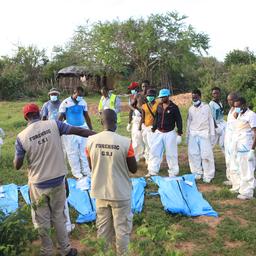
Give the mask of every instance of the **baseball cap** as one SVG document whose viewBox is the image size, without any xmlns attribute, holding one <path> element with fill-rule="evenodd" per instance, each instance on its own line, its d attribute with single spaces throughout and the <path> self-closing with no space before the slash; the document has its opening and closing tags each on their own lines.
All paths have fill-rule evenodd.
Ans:
<svg viewBox="0 0 256 256">
<path fill-rule="evenodd" d="M 23 113 L 24 117 L 26 117 L 28 113 L 38 113 L 40 112 L 39 108 L 36 104 L 32 103 L 30 103 L 26 104 L 23 108 Z"/>
<path fill-rule="evenodd" d="M 128 87 L 129 90 L 132 90 L 138 87 L 139 87 L 139 83 L 137 82 L 131 82 L 131 83 Z"/>
<path fill-rule="evenodd" d="M 168 89 L 161 89 L 159 93 L 158 99 L 159 98 L 166 97 L 170 96 L 170 90 Z"/>
<path fill-rule="evenodd" d="M 55 93 L 59 95 L 61 93 L 55 88 L 51 88 L 49 92 L 48 91 L 48 95 L 52 95 L 51 94 Z"/>
</svg>

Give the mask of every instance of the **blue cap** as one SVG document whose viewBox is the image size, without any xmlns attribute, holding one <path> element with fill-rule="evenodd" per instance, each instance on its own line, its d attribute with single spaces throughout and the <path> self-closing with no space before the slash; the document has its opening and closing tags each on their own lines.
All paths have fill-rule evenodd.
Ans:
<svg viewBox="0 0 256 256">
<path fill-rule="evenodd" d="M 159 98 L 166 97 L 170 96 L 170 90 L 168 89 L 161 89 L 159 93 L 158 99 Z"/>
</svg>

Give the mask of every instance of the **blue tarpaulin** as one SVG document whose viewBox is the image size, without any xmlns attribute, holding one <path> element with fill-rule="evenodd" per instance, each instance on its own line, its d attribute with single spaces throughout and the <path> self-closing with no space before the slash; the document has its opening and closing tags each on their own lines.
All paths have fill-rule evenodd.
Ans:
<svg viewBox="0 0 256 256">
<path fill-rule="evenodd" d="M 131 178 L 132 184 L 132 197 L 131 204 L 132 212 L 135 213 L 139 213 L 142 211 L 144 202 L 144 195 L 146 183 L 145 179 L 141 177 L 142 178 Z"/>
<path fill-rule="evenodd" d="M 30 204 L 29 192 L 29 188 L 28 185 L 24 185 L 19 188 L 23 198 L 28 205 Z"/>
<path fill-rule="evenodd" d="M 7 215 L 14 212 L 18 209 L 18 189 L 17 185 L 13 184 L 7 184 L 9 185 L 4 185 L 0 186 L 0 211 Z"/>
<path fill-rule="evenodd" d="M 189 216 L 201 216 L 201 215 L 217 217 L 218 215 L 216 211 L 214 211 L 210 204 L 203 198 L 202 194 L 198 191 L 195 180 L 195 176 L 193 174 L 189 174 L 180 177 L 170 178 L 166 178 L 158 176 L 152 176 L 151 178 L 159 187 L 158 191 L 160 195 L 161 201 L 164 207 L 164 210 L 170 213 L 178 214 L 183 214 Z"/>
</svg>

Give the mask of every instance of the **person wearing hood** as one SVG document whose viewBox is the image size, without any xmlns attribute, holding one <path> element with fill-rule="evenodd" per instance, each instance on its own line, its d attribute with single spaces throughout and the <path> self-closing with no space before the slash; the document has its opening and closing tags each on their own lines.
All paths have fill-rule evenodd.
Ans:
<svg viewBox="0 0 256 256">
<path fill-rule="evenodd" d="M 189 164 L 191 172 L 195 175 L 196 179 L 200 179 L 203 178 L 204 183 L 210 183 L 214 177 L 215 173 L 215 168 L 213 151 L 212 147 L 215 142 L 215 131 L 214 120 L 209 105 L 201 101 L 201 91 L 197 89 L 192 91 L 192 101 L 193 105 L 189 108 L 187 122 L 187 129 L 186 138 L 188 145 L 188 150 Z"/>
<path fill-rule="evenodd" d="M 48 95 L 50 99 L 46 102 L 44 103 L 40 113 L 41 115 L 41 119 L 44 120 L 58 120 L 58 115 L 59 107 L 61 103 L 60 98 L 59 100 L 60 93 L 56 88 L 52 88 L 48 93 Z"/>
</svg>

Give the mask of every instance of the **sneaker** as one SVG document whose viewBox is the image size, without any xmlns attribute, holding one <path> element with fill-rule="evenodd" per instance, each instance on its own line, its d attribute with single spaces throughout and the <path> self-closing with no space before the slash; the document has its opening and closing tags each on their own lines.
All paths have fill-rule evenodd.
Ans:
<svg viewBox="0 0 256 256">
<path fill-rule="evenodd" d="M 71 248 L 71 249 L 68 254 L 65 255 L 67 256 L 74 256 L 78 255 L 78 252 L 76 248 Z"/>
<path fill-rule="evenodd" d="M 203 178 L 203 182 L 205 183 L 209 183 L 207 184 L 211 183 L 211 179 L 209 178 Z"/>
<path fill-rule="evenodd" d="M 229 180 L 227 180 L 223 182 L 223 184 L 228 186 L 232 186 L 232 182 Z"/>
<path fill-rule="evenodd" d="M 237 196 L 238 199 L 243 200 L 249 200 L 253 198 L 254 197 L 250 197 L 240 194 Z"/>
<path fill-rule="evenodd" d="M 232 188 L 228 190 L 233 194 L 240 192 L 239 191 L 239 189 L 236 189 Z"/>
<path fill-rule="evenodd" d="M 196 180 L 200 180 L 202 177 L 202 175 L 198 174 L 194 176 L 196 177 L 195 178 Z"/>
</svg>

